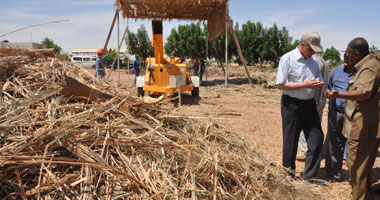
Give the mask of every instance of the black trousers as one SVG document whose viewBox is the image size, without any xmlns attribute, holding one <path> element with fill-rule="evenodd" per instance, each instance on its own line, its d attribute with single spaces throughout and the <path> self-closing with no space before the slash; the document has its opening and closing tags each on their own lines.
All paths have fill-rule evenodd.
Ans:
<svg viewBox="0 0 380 200">
<path fill-rule="evenodd" d="M 326 169 L 326 175 L 328 178 L 339 179 L 341 178 L 342 165 L 345 146 L 347 139 L 343 136 L 342 132 L 344 119 L 344 114 L 343 109 L 338 110 L 333 108 L 329 108 L 328 117 L 328 130 L 325 143 L 327 151 L 325 155 Z"/>
<path fill-rule="evenodd" d="M 297 152 L 298 142 L 301 130 L 305 131 L 304 132 L 308 148 L 306 155 L 306 162 L 302 178 L 307 179 L 316 178 L 320 166 L 322 146 L 323 146 L 323 134 L 319 116 L 316 107 L 315 99 L 306 100 L 302 100 L 285 95 L 283 95 L 281 101 L 282 129 L 283 127 L 283 166 L 292 170 L 296 170 L 295 161 Z"/>
<path fill-rule="evenodd" d="M 137 70 L 135 71 L 134 84 L 136 84 L 137 77 L 138 77 L 140 73 L 139 69 L 137 72 Z"/>
</svg>

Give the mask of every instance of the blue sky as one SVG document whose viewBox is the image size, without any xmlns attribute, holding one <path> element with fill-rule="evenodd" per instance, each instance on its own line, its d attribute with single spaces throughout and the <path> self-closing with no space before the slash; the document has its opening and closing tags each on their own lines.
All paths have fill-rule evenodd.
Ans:
<svg viewBox="0 0 380 200">
<path fill-rule="evenodd" d="M 324 49 L 332 46 L 343 51 L 349 41 L 358 36 L 366 38 L 370 45 L 380 48 L 380 31 L 378 11 L 380 7 L 380 1 L 376 0 L 359 1 L 347 0 L 322 0 L 313 2 L 301 0 L 283 1 L 265 0 L 231 0 L 229 8 L 232 19 L 241 25 L 249 21 L 263 23 L 265 27 L 270 27 L 275 23 L 280 27 L 286 27 L 291 37 L 298 40 L 305 31 L 314 30 L 320 33 Z M 41 26 L 28 29 L 0 38 L 0 40 L 8 40 L 12 42 L 40 42 L 47 36 L 69 53 L 75 48 L 101 48 L 104 44 L 115 11 L 114 0 L 0 0 L 1 4 L 0 11 L 0 35 L 22 27 L 51 21 L 68 19 L 69 22 Z M 129 27 L 134 33 L 143 23 L 150 33 L 150 21 L 144 20 L 129 20 Z M 167 37 L 172 28 L 189 22 L 173 20 L 164 22 L 164 37 Z M 117 44 L 116 28 L 110 42 L 109 46 L 115 48 Z M 122 34 L 128 21 L 121 18 L 120 23 L 120 35 Z"/>
</svg>

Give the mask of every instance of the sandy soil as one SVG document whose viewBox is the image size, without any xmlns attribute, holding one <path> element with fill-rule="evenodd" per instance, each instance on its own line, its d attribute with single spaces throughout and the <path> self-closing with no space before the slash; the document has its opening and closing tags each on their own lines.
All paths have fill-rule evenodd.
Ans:
<svg viewBox="0 0 380 200">
<path fill-rule="evenodd" d="M 241 68 L 242 74 L 240 77 L 235 75 L 228 81 L 228 87 L 225 87 L 223 77 L 219 75 L 209 75 L 208 81 L 205 81 L 203 86 L 200 87 L 200 98 L 194 98 L 187 94 L 182 95 L 183 99 L 182 106 L 177 107 L 176 114 L 194 117 L 214 120 L 244 135 L 247 141 L 261 152 L 268 157 L 281 164 L 282 156 L 282 134 L 281 127 L 280 102 L 281 92 L 277 89 L 267 89 L 256 83 L 252 88 L 244 75 L 243 67 Z M 343 171 L 344 181 L 340 182 L 332 182 L 329 186 L 325 186 L 327 190 L 333 190 L 333 196 L 329 195 L 324 196 L 325 199 L 350 199 L 351 188 L 348 182 L 348 171 L 344 162 Z M 380 187 L 380 160 L 377 159 L 373 170 L 375 187 Z M 127 71 L 121 71 L 120 81 L 128 86 L 133 87 L 132 82 L 134 77 L 133 73 L 128 77 Z M 323 113 L 322 125 L 325 135 L 327 131 L 327 105 Z M 305 162 L 301 160 L 297 160 L 296 166 L 297 166 L 296 172 L 298 176 L 303 170 Z M 321 178 L 325 178 L 324 160 L 323 159 L 319 174 Z M 118 73 L 113 72 L 111 75 L 111 80 L 118 81 Z M 88 70 L 94 72 L 92 68 Z M 375 197 L 375 199 L 380 199 L 380 197 Z"/>
</svg>

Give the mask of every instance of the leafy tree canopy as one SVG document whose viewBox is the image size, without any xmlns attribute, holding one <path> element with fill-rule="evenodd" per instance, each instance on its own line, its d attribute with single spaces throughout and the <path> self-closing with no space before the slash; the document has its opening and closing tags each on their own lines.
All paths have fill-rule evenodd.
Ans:
<svg viewBox="0 0 380 200">
<path fill-rule="evenodd" d="M 54 48 L 54 52 L 56 55 L 61 53 L 62 49 L 62 48 L 53 42 L 53 40 L 52 40 L 47 37 L 45 37 L 43 41 L 41 43 L 47 47 L 48 48 Z"/>
<path fill-rule="evenodd" d="M 180 57 L 185 59 L 188 58 L 193 58 L 200 57 L 205 58 L 206 53 L 206 36 L 205 27 L 201 27 L 200 23 L 192 23 L 189 25 L 179 25 L 177 29 L 173 28 L 170 34 L 167 38 L 166 42 L 164 46 L 165 53 L 170 55 L 172 54 L 175 56 Z"/>
<path fill-rule="evenodd" d="M 126 43 L 130 53 L 138 56 L 142 58 L 142 62 L 145 63 L 146 58 L 150 56 L 154 56 L 154 51 L 151 40 L 149 38 L 148 33 L 146 30 L 144 25 L 141 25 L 139 29 L 138 28 L 137 33 L 130 32 L 127 38 L 126 39 Z"/>
<path fill-rule="evenodd" d="M 328 62 L 329 64 L 329 66 L 335 67 L 340 64 L 341 64 L 341 60 L 340 56 L 341 56 L 340 52 L 332 46 L 332 47 L 326 49 L 322 56 L 324 60 Z"/>
<path fill-rule="evenodd" d="M 269 61 L 277 65 L 280 57 L 285 53 L 295 48 L 298 43 L 292 43 L 292 39 L 289 35 L 288 30 L 284 27 L 278 28 L 276 24 L 269 28 L 265 28 L 260 22 L 255 23 L 253 22 L 247 21 L 247 23 L 242 25 L 240 30 L 238 22 L 233 26 L 238 39 L 242 52 L 247 63 L 251 65 L 252 64 L 264 61 Z M 165 52 L 169 54 L 175 50 L 175 55 L 184 58 L 193 58 L 200 57 L 205 58 L 206 52 L 206 36 L 207 30 L 205 26 L 202 28 L 199 23 L 195 24 L 193 23 L 189 25 L 181 25 L 176 29 L 172 29 L 170 34 L 167 38 L 165 45 Z M 225 51 L 225 36 L 224 34 L 214 40 L 215 47 L 217 52 L 216 53 L 211 43 L 208 47 L 209 57 L 219 60 L 221 62 L 225 62 L 225 56 L 223 56 Z M 231 34 L 227 34 L 228 59 L 241 64 L 236 45 Z"/>
<path fill-rule="evenodd" d="M 380 54 L 380 50 L 375 46 L 373 44 L 370 48 L 370 53 L 374 55 L 374 54 L 379 55 Z"/>
</svg>

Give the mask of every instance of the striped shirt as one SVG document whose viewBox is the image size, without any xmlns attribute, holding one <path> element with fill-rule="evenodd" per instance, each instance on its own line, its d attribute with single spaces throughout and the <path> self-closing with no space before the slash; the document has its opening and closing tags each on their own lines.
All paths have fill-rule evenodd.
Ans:
<svg viewBox="0 0 380 200">
<path fill-rule="evenodd" d="M 297 83 L 301 83 L 314 78 L 318 78 L 322 79 L 321 75 L 317 61 L 317 58 L 314 54 L 311 58 L 305 59 L 299 51 L 297 47 L 295 49 L 287 53 L 281 57 L 278 69 L 277 75 L 276 84 L 284 84 L 290 82 Z M 304 88 L 306 89 L 288 90 L 282 90 L 283 94 L 299 99 L 304 100 L 311 99 L 315 97 L 316 89 Z"/>
</svg>

